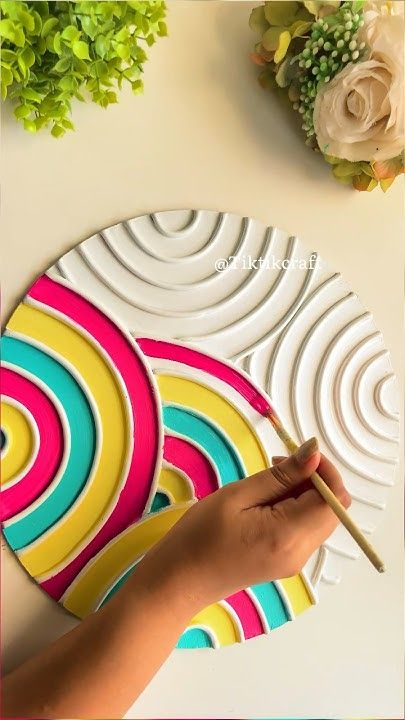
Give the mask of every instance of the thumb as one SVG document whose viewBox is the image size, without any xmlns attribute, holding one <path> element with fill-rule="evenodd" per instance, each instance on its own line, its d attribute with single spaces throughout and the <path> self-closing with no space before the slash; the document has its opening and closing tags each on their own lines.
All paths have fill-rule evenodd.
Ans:
<svg viewBox="0 0 405 720">
<path fill-rule="evenodd" d="M 235 492 L 242 506 L 246 508 L 258 505 L 275 503 L 290 493 L 296 487 L 308 479 L 318 466 L 320 461 L 320 455 L 317 441 L 314 437 L 302 444 L 293 455 L 284 459 L 279 463 L 268 469 L 262 471 L 235 484 Z"/>
</svg>

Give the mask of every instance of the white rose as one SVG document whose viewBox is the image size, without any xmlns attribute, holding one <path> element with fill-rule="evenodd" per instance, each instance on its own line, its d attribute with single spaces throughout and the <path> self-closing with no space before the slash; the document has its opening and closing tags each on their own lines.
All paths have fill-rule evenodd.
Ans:
<svg viewBox="0 0 405 720">
<path fill-rule="evenodd" d="M 366 23 L 376 15 L 387 14 L 404 14 L 404 0 L 367 0 L 364 5 L 364 15 Z"/>
<path fill-rule="evenodd" d="M 352 161 L 369 161 L 390 159 L 400 154 L 404 147 L 404 19 L 402 14 L 379 14 L 373 13 L 373 17 L 363 26 L 362 36 L 370 50 L 366 60 L 355 63 L 350 63 L 327 84 L 322 87 L 316 96 L 314 110 L 314 126 L 319 148 L 326 154 Z"/>
</svg>

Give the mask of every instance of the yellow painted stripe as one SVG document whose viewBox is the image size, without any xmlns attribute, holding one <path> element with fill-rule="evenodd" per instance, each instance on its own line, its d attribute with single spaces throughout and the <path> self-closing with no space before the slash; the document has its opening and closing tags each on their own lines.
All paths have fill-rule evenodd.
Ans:
<svg viewBox="0 0 405 720">
<path fill-rule="evenodd" d="M 281 580 L 280 582 L 288 597 L 295 615 L 297 615 L 313 605 L 314 603 L 308 590 L 305 581 L 301 575 L 297 575 L 292 577 Z"/>
<path fill-rule="evenodd" d="M 26 416 L 19 408 L 4 401 L 1 404 L 1 425 L 7 439 L 7 445 L 2 458 L 1 481 L 1 485 L 4 485 L 15 478 L 30 462 L 34 448 L 34 435 L 29 421 Z"/>
<path fill-rule="evenodd" d="M 130 527 L 119 535 L 86 566 L 63 597 L 63 605 L 70 611 L 80 617 L 85 617 L 96 609 L 108 591 L 115 582 L 132 564 L 169 531 L 172 526 L 176 523 L 191 505 L 191 503 L 170 507 L 155 514 L 150 515 L 140 522 Z"/>
<path fill-rule="evenodd" d="M 204 626 L 210 629 L 221 647 L 243 641 L 239 630 L 232 616 L 224 606 L 218 603 L 214 603 L 201 611 L 191 620 L 190 626 L 198 626 L 204 629 Z"/>
<path fill-rule="evenodd" d="M 160 472 L 158 483 L 158 489 L 164 492 L 168 497 L 171 503 L 178 503 L 190 501 L 195 498 L 193 490 L 189 482 L 181 475 L 172 468 L 163 467 Z"/>
<path fill-rule="evenodd" d="M 215 422 L 225 433 L 238 450 L 241 456 L 248 474 L 253 474 L 267 467 L 266 457 L 259 440 L 249 424 L 238 411 L 225 399 L 216 392 L 190 379 L 162 374 L 157 376 L 157 380 L 162 399 L 165 403 L 175 403 L 196 410 Z"/>
<path fill-rule="evenodd" d="M 72 509 L 45 535 L 19 554 L 19 558 L 30 574 L 36 576 L 47 573 L 68 559 L 69 555 L 86 537 L 105 515 L 115 496 L 121 481 L 130 441 L 130 428 L 125 404 L 119 383 L 111 368 L 93 343 L 70 324 L 29 305 L 22 304 L 17 309 L 8 324 L 9 329 L 39 341 L 54 351 L 62 360 L 66 359 L 76 370 L 98 410 L 102 431 L 102 442 L 97 464 L 85 489 Z"/>
<path fill-rule="evenodd" d="M 222 428 L 239 451 L 249 476 L 267 467 L 266 457 L 259 441 L 251 427 L 236 409 L 225 399 L 212 390 L 192 380 L 175 376 L 163 374 L 156 376 L 162 400 L 167 403 L 171 402 L 194 409 L 211 419 Z M 281 581 L 283 587 L 290 601 L 294 614 L 298 614 L 313 604 L 305 583 L 302 576 L 298 575 Z"/>
</svg>

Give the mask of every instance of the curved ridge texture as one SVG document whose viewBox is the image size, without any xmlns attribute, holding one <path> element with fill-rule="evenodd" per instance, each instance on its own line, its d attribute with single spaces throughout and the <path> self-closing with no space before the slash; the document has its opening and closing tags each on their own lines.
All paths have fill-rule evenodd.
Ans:
<svg viewBox="0 0 405 720">
<path fill-rule="evenodd" d="M 342 470 L 353 498 L 353 515 L 367 533 L 374 529 L 384 508 L 397 457 L 398 416 L 396 382 L 383 341 L 371 318 L 338 274 L 333 274 L 295 238 L 252 219 L 208 211 L 172 211 L 136 218 L 106 229 L 79 244 L 36 281 L 10 319 L 2 340 L 2 451 L 1 516 L 4 536 L 26 570 L 51 596 L 80 618 L 98 610 L 136 572 L 139 561 L 194 503 L 222 486 L 268 467 L 271 456 L 284 450 L 262 415 L 271 402 L 297 439 L 318 435 L 326 451 Z M 178 648 L 215 648 L 271 632 L 317 602 L 319 589 L 337 584 L 346 564 L 358 555 L 344 532 L 337 531 L 297 576 L 247 588 L 199 612 L 178 642 Z M 216 260 L 227 259 L 223 272 L 216 271 Z"/>
</svg>

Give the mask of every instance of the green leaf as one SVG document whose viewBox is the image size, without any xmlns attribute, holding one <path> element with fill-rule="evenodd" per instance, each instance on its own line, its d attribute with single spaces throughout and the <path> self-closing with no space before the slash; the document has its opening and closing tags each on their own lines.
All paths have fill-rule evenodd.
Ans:
<svg viewBox="0 0 405 720">
<path fill-rule="evenodd" d="M 291 54 L 287 56 L 283 62 L 281 62 L 278 68 L 276 76 L 276 81 L 279 87 L 285 88 L 290 85 L 292 79 L 295 75 L 295 66 L 291 62 L 292 58 Z"/>
<path fill-rule="evenodd" d="M 63 126 L 61 125 L 55 124 L 52 129 L 51 131 L 51 135 L 56 138 L 62 137 L 65 134 L 65 130 Z"/>
<path fill-rule="evenodd" d="M 114 37 L 114 40 L 120 43 L 122 43 L 128 40 L 129 36 L 129 31 L 127 27 L 123 27 Z"/>
<path fill-rule="evenodd" d="M 26 118 L 30 115 L 34 108 L 30 105 L 27 105 L 23 104 L 25 105 L 20 105 L 15 108 L 14 110 L 14 114 L 17 119 L 21 119 Z"/>
<path fill-rule="evenodd" d="M 62 126 L 66 129 L 74 130 L 74 126 L 72 122 L 67 118 L 64 118 L 62 121 Z"/>
<path fill-rule="evenodd" d="M 41 37 L 44 38 L 60 23 L 56 17 L 52 17 L 50 18 L 49 18 L 43 23 L 41 31 Z"/>
<path fill-rule="evenodd" d="M 390 188 L 395 179 L 396 178 L 388 178 L 380 180 L 380 186 L 384 193 Z"/>
<path fill-rule="evenodd" d="M 84 60 L 89 59 L 89 48 L 86 42 L 82 40 L 75 40 L 72 44 L 72 49 L 75 56 L 80 59 Z"/>
<path fill-rule="evenodd" d="M 103 35 L 98 35 L 95 41 L 95 50 L 97 55 L 102 59 L 106 57 L 109 47 L 109 42 L 105 36 Z"/>
<path fill-rule="evenodd" d="M 52 46 L 55 53 L 59 55 L 62 53 L 61 38 L 61 31 L 56 31 L 54 38 L 53 36 Z"/>
<path fill-rule="evenodd" d="M 26 67 L 29 68 L 34 64 L 35 60 L 35 55 L 31 47 L 27 46 L 26 46 L 22 52 L 20 56 L 22 59 Z"/>
<path fill-rule="evenodd" d="M 293 22 L 298 8 L 298 3 L 293 1 L 285 0 L 273 0 L 265 3 L 265 15 L 266 19 L 271 25 L 287 27 Z"/>
<path fill-rule="evenodd" d="M 279 27 L 270 27 L 263 36 L 262 40 L 262 44 L 266 51 L 274 51 L 278 48 L 280 36 L 283 30 Z"/>
<path fill-rule="evenodd" d="M 92 40 L 94 40 L 97 34 L 98 28 L 97 24 L 89 17 L 83 16 L 81 19 L 81 23 L 82 29 L 88 37 Z"/>
<path fill-rule="evenodd" d="M 21 24 L 28 33 L 33 32 L 35 27 L 35 23 L 33 18 L 31 14 L 23 9 L 20 9 L 18 16 L 18 19 Z"/>
<path fill-rule="evenodd" d="M 27 74 L 27 68 L 25 63 L 20 53 L 18 56 L 18 65 L 19 67 L 23 78 L 25 78 Z"/>
<path fill-rule="evenodd" d="M 165 22 L 162 21 L 158 23 L 158 33 L 159 37 L 165 37 L 168 35 L 168 31 L 167 26 Z"/>
<path fill-rule="evenodd" d="M 62 33 L 62 39 L 72 42 L 76 40 L 80 37 L 80 32 L 76 26 L 72 25 L 67 25 L 69 26 L 66 26 Z"/>
<path fill-rule="evenodd" d="M 117 89 L 127 80 L 135 93 L 143 90 L 141 75 L 147 57 L 143 46 L 152 45 L 158 37 L 166 35 L 165 4 L 159 0 L 139 0 L 134 3 L 87 0 L 69 2 L 65 0 L 49 1 L 0 0 L 0 36 L 2 40 L 1 65 L 1 92 L 3 99 L 9 95 L 16 101 L 15 115 L 31 133 L 48 126 L 56 137 L 73 128 L 70 116 L 72 98 L 85 101 L 80 89 L 88 90 L 94 101 L 103 107 L 118 101 Z"/>
<path fill-rule="evenodd" d="M 12 63 L 16 61 L 17 57 L 16 53 L 13 51 L 8 49 L 2 48 L 1 49 L 1 60 L 8 63 Z"/>
<path fill-rule="evenodd" d="M 37 131 L 37 127 L 36 126 L 35 121 L 29 119 L 23 119 L 24 129 L 29 132 L 34 133 Z"/>
<path fill-rule="evenodd" d="M 54 65 L 53 70 L 55 72 L 59 74 L 63 74 L 64 73 L 69 69 L 70 69 L 71 63 L 71 59 L 69 56 L 65 56 L 58 60 L 56 64 Z"/>
<path fill-rule="evenodd" d="M 132 91 L 136 94 L 142 93 L 144 88 L 142 80 L 135 80 L 132 84 Z"/>
<path fill-rule="evenodd" d="M 71 75 L 67 75 L 64 77 L 62 77 L 58 84 L 59 88 L 65 91 L 70 91 L 72 94 L 77 88 L 77 80 Z"/>
<path fill-rule="evenodd" d="M 299 20 L 291 25 L 289 29 L 292 38 L 299 37 L 304 37 L 308 34 L 308 30 L 312 27 L 312 23 L 307 21 Z"/>
<path fill-rule="evenodd" d="M 334 165 L 333 170 L 335 177 L 339 179 L 348 176 L 352 176 L 357 174 L 359 169 L 356 163 L 344 160 L 340 160 L 339 164 Z"/>
<path fill-rule="evenodd" d="M 7 18 L 0 21 L 0 37 L 8 40 L 15 43 L 15 24 L 9 19 Z"/>
<path fill-rule="evenodd" d="M 42 100 L 42 96 L 32 88 L 28 87 L 26 87 L 21 90 L 21 95 L 24 99 L 29 100 L 33 102 L 39 102 Z"/>
<path fill-rule="evenodd" d="M 116 54 L 122 59 L 127 60 L 130 56 L 130 51 L 127 45 L 123 44 L 118 44 L 115 49 Z"/>
<path fill-rule="evenodd" d="M 261 35 L 263 35 L 269 27 L 268 21 L 266 20 L 264 6 L 262 5 L 253 9 L 250 15 L 249 21 L 249 25 L 251 29 Z"/>
<path fill-rule="evenodd" d="M 22 28 L 18 26 L 15 27 L 14 36 L 14 42 L 17 47 L 23 47 L 25 43 L 25 36 L 24 32 Z"/>
<path fill-rule="evenodd" d="M 8 86 L 12 84 L 13 80 L 13 75 L 12 71 L 8 68 L 4 67 L 4 65 L 2 65 L 1 72 L 1 80 L 3 85 L 7 87 Z"/>
</svg>

